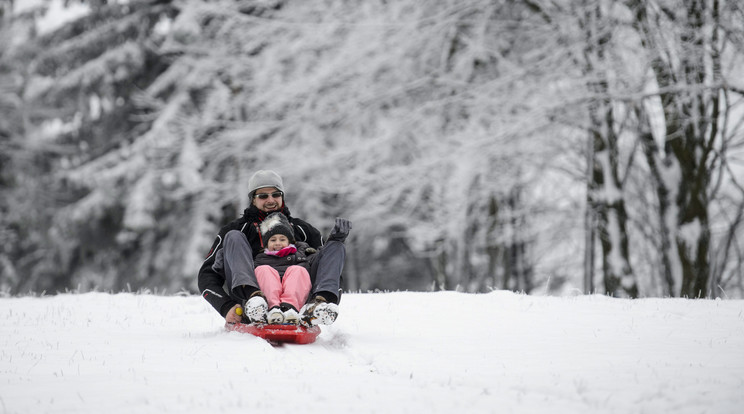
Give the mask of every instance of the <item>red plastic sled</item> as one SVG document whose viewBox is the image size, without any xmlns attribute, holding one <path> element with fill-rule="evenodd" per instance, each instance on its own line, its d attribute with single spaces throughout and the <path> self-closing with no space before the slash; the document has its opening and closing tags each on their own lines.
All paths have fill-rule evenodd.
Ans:
<svg viewBox="0 0 744 414">
<path fill-rule="evenodd" d="M 321 332 L 320 326 L 313 326 L 308 328 L 295 325 L 274 324 L 262 325 L 237 323 L 233 324 L 227 323 L 226 330 L 250 334 L 273 342 L 284 343 L 306 344 L 313 343 Z"/>
</svg>

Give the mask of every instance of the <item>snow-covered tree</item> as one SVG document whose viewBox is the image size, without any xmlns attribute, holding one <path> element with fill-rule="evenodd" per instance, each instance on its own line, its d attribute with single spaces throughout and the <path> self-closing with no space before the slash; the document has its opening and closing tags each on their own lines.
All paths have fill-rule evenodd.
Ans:
<svg viewBox="0 0 744 414">
<path fill-rule="evenodd" d="M 18 192 L 32 193 L 29 205 L 16 204 L 15 212 L 38 218 L 21 224 L 24 234 L 15 242 L 22 245 L 32 242 L 34 233 L 39 235 L 36 249 L 16 260 L 18 271 L 26 275 L 14 288 L 26 287 L 36 290 L 59 290 L 78 286 L 120 289 L 132 274 L 118 275 L 121 270 L 137 274 L 127 262 L 127 255 L 117 238 L 125 208 L 121 201 L 130 190 L 130 180 L 109 180 L 105 169 L 83 169 L 111 157 L 137 137 L 148 124 L 132 118 L 136 108 L 132 97 L 163 70 L 166 58 L 154 50 L 159 41 L 158 22 L 174 12 L 171 6 L 151 6 L 148 2 L 131 2 L 92 8 L 94 12 L 83 11 L 71 21 L 52 30 L 39 23 L 38 16 L 49 16 L 63 3 L 53 1 L 12 16 L 9 22 L 13 37 L 3 57 L 4 64 L 14 69 L 13 74 L 18 79 L 12 91 L 20 103 L 17 111 L 23 122 L 23 129 L 15 138 L 32 161 L 19 164 L 33 167 L 30 177 L 14 168 L 15 177 L 26 177 L 25 181 L 16 185 Z M 118 169 L 137 175 L 127 164 L 119 163 Z"/>
<path fill-rule="evenodd" d="M 566 90 L 568 104 L 559 118 L 589 131 L 589 159 L 587 234 L 587 285 L 591 288 L 594 231 L 601 241 L 605 291 L 615 295 L 619 286 L 633 297 L 638 290 L 636 272 L 645 275 L 642 284 L 647 293 L 699 297 L 724 288 L 710 284 L 713 245 L 726 246 L 719 259 L 729 262 L 734 238 L 730 235 L 741 231 L 741 221 L 737 219 L 742 197 L 731 162 L 743 137 L 733 121 L 740 118 L 741 89 L 736 74 L 741 70 L 742 34 L 740 27 L 744 17 L 736 2 L 709 1 L 599 2 L 529 2 L 532 11 L 555 28 L 556 36 L 567 38 L 566 44 L 584 46 L 564 48 L 565 55 L 583 69 L 581 76 L 587 88 L 577 88 L 571 77 L 574 71 L 568 71 L 565 80 L 574 91 Z M 727 217 L 713 211 L 723 211 L 717 206 L 719 197 L 730 200 L 726 204 L 734 209 Z M 711 232 L 711 214 L 717 215 L 715 226 L 725 230 L 717 238 Z M 732 263 L 718 263 L 714 267 L 720 272 Z M 659 212 L 657 218 L 647 215 L 649 207 Z M 587 112 L 586 121 L 577 115 L 580 108 Z M 662 287 L 654 288 L 654 280 L 662 280 Z M 584 37 L 577 36 L 575 28 L 583 29 Z M 638 242 L 634 252 L 630 245 L 633 238 Z M 588 97 L 581 98 L 582 91 L 589 92 Z M 739 265 L 733 273 L 741 275 Z"/>
<path fill-rule="evenodd" d="M 641 3 L 611 2 L 450 0 L 393 2 L 333 0 L 319 3 L 274 0 L 90 1 L 68 3 L 73 20 L 54 23 L 46 17 L 65 8 L 62 0 L 39 1 L 39 7 L 5 15 L 3 26 L 14 38 L 2 47 L 3 80 L 10 93 L 0 102 L 15 115 L 0 125 L 31 168 L 3 167 L 7 191 L 26 193 L 2 206 L 10 212 L 2 228 L 21 228 L 5 243 L 24 248 L 1 250 L 16 274 L 28 274 L 22 281 L 3 271 L 2 289 L 139 288 L 195 289 L 195 274 L 220 225 L 235 218 L 247 205 L 247 180 L 256 169 L 274 169 L 284 176 L 290 210 L 327 232 L 337 215 L 354 221 L 345 276 L 348 289 L 459 289 L 474 291 L 502 288 L 531 292 L 544 285 L 546 292 L 581 276 L 584 210 L 588 212 L 589 242 L 600 236 L 604 290 L 613 295 L 663 294 L 651 283 L 673 258 L 665 253 L 679 240 L 678 224 L 666 229 L 677 210 L 676 198 L 669 198 L 669 161 L 657 121 L 664 116 L 658 94 L 706 89 L 677 83 L 660 86 L 651 63 L 657 50 L 677 71 L 682 41 L 651 49 L 636 13 Z M 741 195 L 731 159 L 739 133 L 732 75 L 739 67 L 741 15 L 729 1 L 720 3 L 730 9 L 718 23 L 720 50 L 718 90 L 733 93 L 704 108 L 718 108 L 720 121 L 707 177 L 710 241 L 722 247 L 711 272 L 724 289 L 741 283 Z M 679 23 L 652 6 L 648 6 L 653 37 Z M 701 55 L 715 69 L 713 54 Z"/>
<path fill-rule="evenodd" d="M 736 3 L 716 0 L 687 0 L 682 2 L 650 4 L 634 1 L 628 2 L 633 26 L 638 33 L 653 81 L 654 94 L 643 103 L 645 110 L 657 108 L 662 120 L 656 131 L 650 124 L 643 136 L 644 150 L 651 170 L 659 205 L 659 221 L 662 225 L 662 252 L 669 292 L 675 295 L 694 297 L 708 296 L 721 286 L 710 286 L 713 238 L 711 230 L 714 201 L 720 193 L 721 186 L 737 182 L 728 160 L 731 151 L 743 142 L 741 130 L 728 127 L 742 116 L 736 108 L 742 101 L 741 80 L 733 76 L 742 69 L 742 33 L 741 24 L 744 12 Z M 734 228 L 740 227 L 740 219 L 724 220 Z M 642 122 L 652 122 L 651 117 L 643 117 Z"/>
</svg>

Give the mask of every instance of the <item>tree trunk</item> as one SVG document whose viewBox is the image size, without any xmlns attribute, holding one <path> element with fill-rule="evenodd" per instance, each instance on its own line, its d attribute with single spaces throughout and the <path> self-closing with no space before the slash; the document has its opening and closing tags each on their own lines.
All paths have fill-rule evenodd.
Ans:
<svg viewBox="0 0 744 414">
<path fill-rule="evenodd" d="M 653 136 L 649 121 L 643 109 L 638 108 L 636 112 L 639 125 L 639 138 L 650 170 L 652 182 L 658 200 L 659 234 L 659 246 L 664 295 L 671 296 L 675 294 L 675 282 L 672 263 L 679 263 L 679 258 L 677 252 L 672 250 L 672 235 L 668 221 L 670 217 L 670 205 L 669 190 L 664 179 L 664 164 L 659 160 L 660 150 Z"/>
<path fill-rule="evenodd" d="M 584 223 L 585 246 L 583 286 L 585 294 L 591 294 L 595 292 L 594 283 L 595 243 L 596 215 L 594 209 L 592 197 L 594 162 L 594 138 L 592 133 L 588 134 L 587 157 L 587 173 L 586 180 L 587 186 L 586 201 Z"/>
<path fill-rule="evenodd" d="M 502 248 L 498 240 L 498 219 L 499 207 L 498 202 L 495 196 L 491 195 L 489 198 L 488 209 L 488 217 L 486 237 L 486 250 L 488 258 L 487 273 L 487 288 L 497 288 L 499 279 L 499 270 L 498 266 L 502 253 Z"/>
<path fill-rule="evenodd" d="M 627 225 L 627 216 L 623 191 L 618 171 L 619 162 L 618 137 L 614 131 L 615 117 L 610 98 L 606 69 L 608 65 L 605 49 L 611 37 L 611 31 L 598 27 L 601 20 L 600 4 L 586 9 L 585 18 L 582 24 L 586 33 L 585 72 L 590 79 L 587 87 L 596 96 L 588 107 L 592 145 L 592 168 L 589 186 L 590 192 L 589 197 L 593 211 L 597 214 L 597 224 L 602 250 L 604 282 L 606 293 L 613 296 L 629 296 L 634 298 L 638 296 L 638 287 L 630 264 L 629 255 Z"/>
<path fill-rule="evenodd" d="M 710 171 L 707 164 L 711 154 L 712 142 L 718 133 L 715 121 L 719 115 L 717 91 L 711 94 L 707 93 L 704 88 L 706 78 L 705 65 L 706 57 L 705 32 L 705 2 L 694 0 L 685 1 L 684 11 L 678 11 L 675 17 L 681 27 L 678 37 L 662 43 L 661 27 L 653 27 L 644 3 L 637 1 L 629 2 L 635 15 L 636 27 L 642 38 L 643 45 L 653 57 L 651 66 L 659 88 L 665 126 L 664 161 L 669 171 L 676 173 L 675 182 L 667 182 L 666 202 L 675 209 L 667 213 L 677 215 L 662 221 L 677 227 L 667 229 L 674 241 L 679 259 L 679 270 L 672 268 L 674 281 L 679 280 L 679 297 L 708 297 L 710 230 L 708 215 L 708 187 L 710 180 Z M 671 88 L 680 85 L 688 86 L 687 90 Z M 661 196 L 666 190 L 660 189 L 656 192 Z M 670 37 L 668 32 L 663 34 L 664 38 Z M 670 61 L 678 56 L 679 61 Z"/>
</svg>

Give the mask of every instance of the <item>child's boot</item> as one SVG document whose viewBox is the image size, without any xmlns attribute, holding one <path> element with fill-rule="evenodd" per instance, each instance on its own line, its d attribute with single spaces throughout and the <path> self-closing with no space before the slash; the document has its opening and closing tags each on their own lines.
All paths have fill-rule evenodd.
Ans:
<svg viewBox="0 0 744 414">
<path fill-rule="evenodd" d="M 285 322 L 285 318 L 283 313 L 279 306 L 274 306 L 268 311 L 267 316 L 267 320 L 269 324 L 280 324 Z"/>
</svg>

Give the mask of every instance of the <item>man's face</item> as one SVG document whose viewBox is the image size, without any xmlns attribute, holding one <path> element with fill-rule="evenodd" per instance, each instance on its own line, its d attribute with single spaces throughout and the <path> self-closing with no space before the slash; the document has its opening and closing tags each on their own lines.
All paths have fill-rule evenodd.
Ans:
<svg viewBox="0 0 744 414">
<path fill-rule="evenodd" d="M 256 190 L 252 202 L 259 210 L 269 213 L 271 212 L 278 211 L 283 207 L 283 193 L 274 187 L 268 187 Z"/>
</svg>

